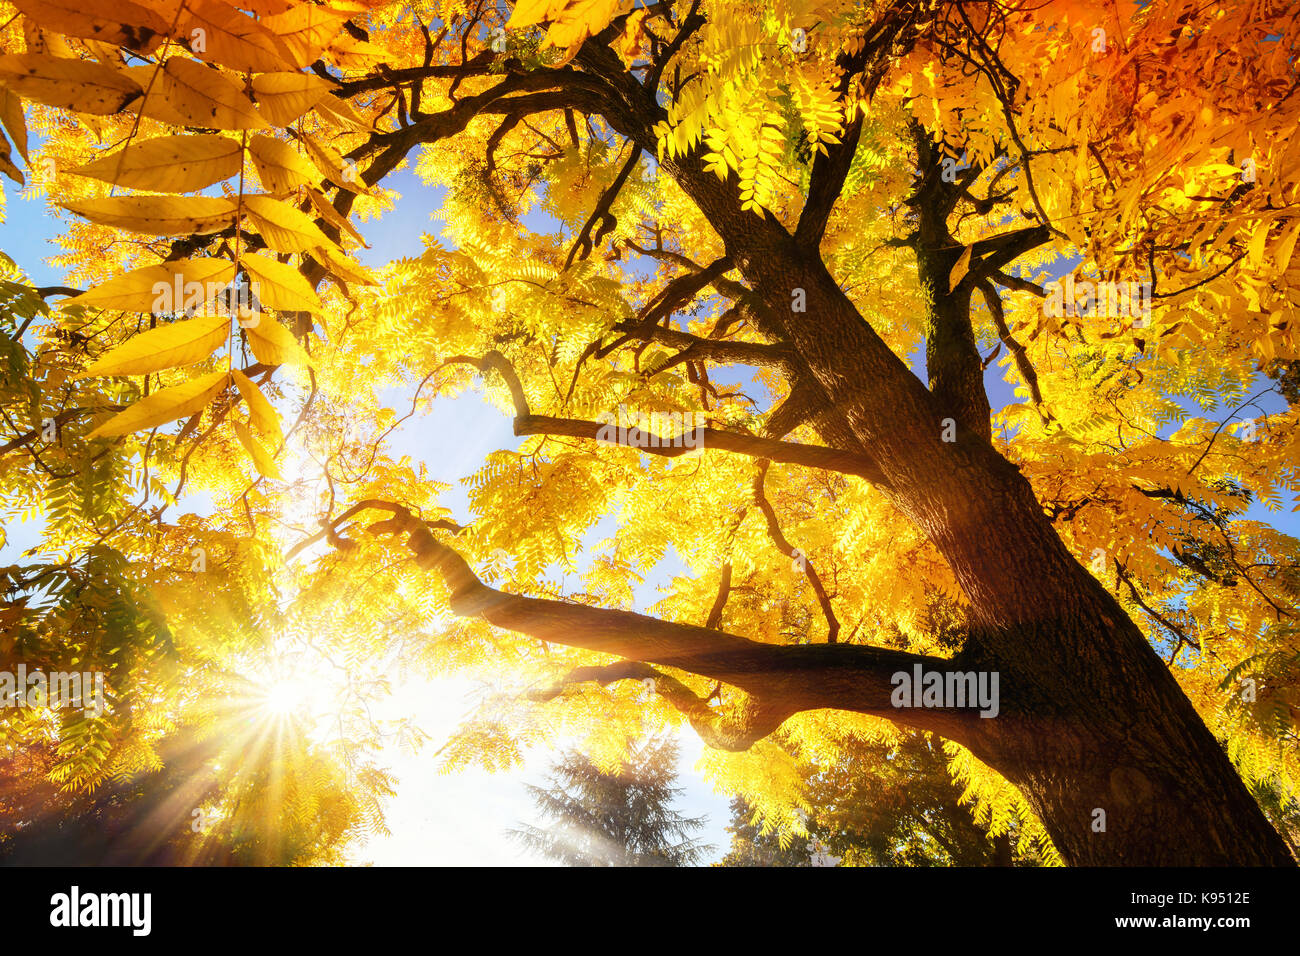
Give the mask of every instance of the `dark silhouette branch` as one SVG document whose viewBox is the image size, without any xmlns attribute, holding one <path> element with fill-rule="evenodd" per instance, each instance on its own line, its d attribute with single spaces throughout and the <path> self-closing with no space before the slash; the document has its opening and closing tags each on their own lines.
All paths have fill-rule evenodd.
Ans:
<svg viewBox="0 0 1300 956">
<path fill-rule="evenodd" d="M 754 499 L 765 516 L 770 536 L 779 550 L 798 564 L 812 586 L 828 625 L 828 643 L 836 643 L 840 626 L 829 597 L 817 572 L 807 555 L 792 545 L 784 535 L 773 507 L 764 494 L 764 482 L 770 461 L 760 458 L 753 485 Z"/>
<path fill-rule="evenodd" d="M 1052 416 L 1041 407 L 1043 402 L 1036 371 L 1028 358 L 1025 348 L 1012 335 L 1006 323 L 1004 312 L 999 294 L 990 281 L 986 280 L 979 283 L 979 288 L 992 316 L 1001 341 L 1012 355 L 1022 379 L 1030 390 L 1033 402 L 1044 415 L 1045 420 L 1051 420 Z"/>
<path fill-rule="evenodd" d="M 610 213 L 610 209 L 638 161 L 642 152 L 640 147 L 634 146 L 630 155 L 609 187 L 604 191 L 590 216 L 584 224 L 566 256 L 565 269 L 569 268 L 576 258 L 583 260 L 590 256 L 595 246 L 599 244 L 604 235 L 616 225 L 615 219 Z M 599 230 L 593 239 L 592 230 L 599 223 Z"/>
<path fill-rule="evenodd" d="M 693 442 L 673 441 L 671 436 L 652 436 L 640 431 L 642 444 L 631 444 L 625 437 L 610 433 L 610 425 L 594 421 L 531 414 L 518 374 L 501 353 L 491 349 L 484 357 L 453 356 L 441 364 L 471 364 L 482 372 L 494 370 L 501 374 L 511 393 L 515 410 L 514 431 L 516 435 L 554 435 L 595 440 L 637 448 L 648 453 L 671 458 L 693 453 L 702 449 L 726 451 L 785 463 L 798 464 L 857 476 L 873 482 L 879 478 L 879 471 L 872 460 L 828 447 L 785 442 L 707 427 L 695 429 Z"/>
<path fill-rule="evenodd" d="M 823 446 L 784 442 L 707 427 L 696 429 L 694 447 L 666 436 L 653 436 L 641 430 L 640 444 L 603 437 L 600 430 L 610 427 L 598 422 L 546 416 L 532 415 L 515 419 L 514 430 L 515 435 L 555 435 L 596 440 L 633 448 L 662 457 L 674 458 L 702 451 L 718 450 L 836 472 L 863 478 L 874 483 L 882 479 L 874 462 L 859 456 Z"/>
<path fill-rule="evenodd" d="M 730 594 L 733 571 L 733 564 L 729 561 L 723 565 L 718 591 L 705 624 L 707 629 L 716 629 L 720 626 L 723 613 Z"/>
</svg>

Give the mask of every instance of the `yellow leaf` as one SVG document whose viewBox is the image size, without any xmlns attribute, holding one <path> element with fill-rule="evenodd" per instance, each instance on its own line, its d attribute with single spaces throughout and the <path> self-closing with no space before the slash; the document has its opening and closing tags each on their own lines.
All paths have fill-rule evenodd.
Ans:
<svg viewBox="0 0 1300 956">
<path fill-rule="evenodd" d="M 28 152 L 28 139 L 22 103 L 20 98 L 7 89 L 2 89 L 0 95 L 4 98 L 0 102 L 0 119 L 14 144 L 25 163 L 30 163 Z"/>
<path fill-rule="evenodd" d="M 202 235 L 216 232 L 235 223 L 236 207 L 235 201 L 222 197 L 133 196 L 95 199 L 59 204 L 64 208 L 93 222 L 151 235 Z"/>
<path fill-rule="evenodd" d="M 166 80 L 162 69 L 150 64 L 125 67 L 123 72 L 133 77 L 141 85 L 145 92 L 145 96 L 130 107 L 131 111 L 166 124 L 179 127 L 189 126 L 195 122 L 189 111 L 183 112 L 172 102 L 176 98 L 174 81 Z M 173 95 L 171 100 L 164 94 L 164 90 Z"/>
<path fill-rule="evenodd" d="M 157 426 L 202 411 L 226 386 L 230 378 L 226 370 L 203 375 L 183 384 L 159 390 L 114 416 L 91 432 L 88 437 L 114 437 Z"/>
<path fill-rule="evenodd" d="M 184 120 L 184 125 L 225 130 L 263 129 L 269 126 L 259 115 L 238 84 L 223 73 L 191 59 L 171 57 L 160 72 L 147 100 L 143 105 L 143 114 L 172 124 L 177 115 Z M 144 73 L 145 83 L 154 66 L 130 67 L 131 74 Z"/>
<path fill-rule="evenodd" d="M 262 321 L 245 328 L 249 344 L 258 361 L 267 365 L 282 365 L 289 364 L 310 366 L 314 367 L 314 363 L 289 330 L 274 320 L 264 317 Z"/>
<path fill-rule="evenodd" d="M 355 38 L 346 33 L 339 33 L 330 43 L 328 49 L 330 59 L 342 68 L 349 70 L 365 70 L 377 63 L 384 62 L 392 57 L 391 51 L 377 44 Z"/>
<path fill-rule="evenodd" d="M 311 252 L 322 247 L 330 247 L 334 245 L 311 219 L 294 207 L 266 195 L 257 194 L 243 197 L 243 203 L 254 225 L 269 247 L 278 252 Z"/>
<path fill-rule="evenodd" d="M 322 97 L 315 105 L 316 112 L 323 119 L 331 125 L 363 131 L 370 131 L 374 128 L 358 114 L 347 101 L 331 94 Z"/>
<path fill-rule="evenodd" d="M 199 190 L 239 173 L 242 151 L 239 141 L 218 135 L 184 135 L 160 137 L 131 144 L 117 153 L 99 159 L 71 171 L 75 175 L 91 177 L 130 188 L 179 193 Z"/>
<path fill-rule="evenodd" d="M 120 47 L 90 39 L 83 39 L 82 42 L 96 61 L 122 72 L 126 65 L 126 54 Z"/>
<path fill-rule="evenodd" d="M 264 18 L 260 24 L 280 39 L 289 52 L 293 65 L 299 68 L 307 67 L 317 60 L 341 28 L 343 23 L 351 17 L 351 13 L 314 5 L 296 6 L 282 14 Z"/>
<path fill-rule="evenodd" d="M 283 440 L 279 416 L 274 407 L 253 381 L 238 369 L 233 369 L 232 375 L 239 392 L 248 406 L 250 422 L 263 441 L 274 446 Z"/>
<path fill-rule="evenodd" d="M 326 5 L 333 9 L 353 15 L 365 12 L 392 4 L 396 0 L 327 0 Z"/>
<path fill-rule="evenodd" d="M 177 37 L 188 42 L 189 50 L 198 58 L 224 66 L 241 73 L 254 73 L 283 71 L 292 68 L 294 55 L 281 39 L 259 22 L 232 7 L 209 0 L 188 0 L 179 19 Z"/>
<path fill-rule="evenodd" d="M 951 271 L 949 279 L 950 283 L 949 293 L 954 291 L 968 273 L 973 246 L 966 246 Z"/>
<path fill-rule="evenodd" d="M 1287 270 L 1291 258 L 1296 244 L 1297 238 L 1300 234 L 1300 219 L 1297 219 L 1283 235 L 1279 240 L 1274 251 L 1274 262 L 1277 272 L 1283 272 Z"/>
<path fill-rule="evenodd" d="M 271 16 L 282 13 L 292 8 L 296 0 L 220 0 L 228 5 L 248 11 L 261 17 Z"/>
<path fill-rule="evenodd" d="M 251 433 L 249 429 L 243 423 L 232 417 L 231 423 L 239 441 L 249 453 L 257 471 L 265 477 L 280 480 L 284 477 L 278 466 L 268 452 Z"/>
<path fill-rule="evenodd" d="M 558 14 L 548 31 L 543 47 L 555 46 L 566 50 L 561 62 L 566 62 L 574 56 L 578 49 L 587 38 L 600 32 L 624 9 L 631 6 L 630 0 L 569 0 L 562 11 Z"/>
<path fill-rule="evenodd" d="M 1241 175 L 1242 171 L 1239 167 L 1224 163 L 1207 163 L 1199 168 L 1198 172 L 1216 176 L 1236 177 Z"/>
<path fill-rule="evenodd" d="M 520 0 L 516 4 L 511 16 L 506 25 L 506 29 L 515 29 L 533 25 L 555 19 L 567 5 L 568 0 Z"/>
<path fill-rule="evenodd" d="M 159 311 L 182 312 L 188 298 L 187 284 L 197 283 L 203 286 L 203 302 L 196 303 L 196 307 L 205 306 L 209 300 L 208 285 L 221 289 L 234 279 L 234 264 L 221 258 L 202 258 L 190 260 L 180 260 L 136 269 L 108 281 L 64 302 L 64 306 L 78 305 L 117 311 L 145 313 Z M 158 308 L 160 295 L 168 295 L 167 308 Z M 170 295 L 158 288 L 160 284 L 172 289 Z M 180 297 L 175 292 L 178 282 L 181 288 Z"/>
<path fill-rule="evenodd" d="M 625 66 L 630 68 L 641 51 L 641 47 L 644 39 L 644 21 L 646 13 L 645 7 L 635 10 L 628 16 L 624 31 L 618 42 L 618 52 Z"/>
<path fill-rule="evenodd" d="M 118 112 L 142 94 L 142 88 L 132 78 L 101 64 L 86 60 L 60 58 L 41 54 L 9 54 L 0 57 L 0 83 L 19 96 L 43 104 L 95 115 L 110 115 Z"/>
<path fill-rule="evenodd" d="M 26 51 L 33 54 L 44 53 L 60 58 L 77 59 L 77 54 L 73 52 L 62 35 L 56 32 L 42 29 L 37 23 L 30 18 L 24 17 L 21 20 L 23 36 L 26 43 Z"/>
<path fill-rule="evenodd" d="M 322 218 L 341 230 L 346 232 L 365 248 L 369 248 L 368 244 L 347 218 L 340 213 L 329 201 L 325 195 L 315 188 L 308 188 L 307 193 L 309 199 Z"/>
<path fill-rule="evenodd" d="M 316 170 L 296 151 L 285 142 L 263 135 L 254 135 L 249 142 L 250 154 L 263 186 L 270 192 L 277 193 L 291 192 L 301 185 L 315 181 Z"/>
<path fill-rule="evenodd" d="M 273 72 L 256 75 L 252 81 L 253 91 L 263 117 L 276 126 L 287 127 L 328 95 L 331 85 L 324 79 L 314 75 L 296 72 Z"/>
<path fill-rule="evenodd" d="M 136 0 L 136 2 L 157 14 L 169 26 L 176 18 L 179 10 L 184 0 Z"/>
<path fill-rule="evenodd" d="M 220 315 L 189 319 L 159 326 L 136 335 L 110 351 L 73 378 L 146 374 L 162 370 L 196 363 L 207 358 L 226 341 L 230 323 L 229 316 Z"/>
<path fill-rule="evenodd" d="M 369 189 L 360 176 L 355 164 L 345 159 L 331 147 L 303 134 L 301 138 L 313 160 L 328 180 L 341 188 L 359 195 L 369 195 Z"/>
<path fill-rule="evenodd" d="M 259 254 L 246 254 L 241 259 L 241 263 L 253 280 L 259 283 L 257 297 L 263 306 L 282 311 L 307 311 L 318 313 L 322 311 L 321 303 L 310 283 L 293 267 Z"/>
<path fill-rule="evenodd" d="M 1267 239 L 1271 224 L 1270 220 L 1265 219 L 1258 223 L 1253 234 L 1247 245 L 1247 256 L 1249 264 L 1253 267 L 1257 267 L 1262 263 Z"/>
<path fill-rule="evenodd" d="M 216 0 L 220 5 L 248 12 L 260 17 L 282 13 L 303 0 Z M 189 6 L 188 0 L 134 0 L 155 11 L 169 24 L 176 18 L 177 13 L 183 2 Z"/>
<path fill-rule="evenodd" d="M 372 286 L 378 285 L 377 279 L 364 266 L 345 255 L 336 255 L 322 249 L 321 257 L 328 272 L 344 282 L 350 284 Z"/>
<path fill-rule="evenodd" d="M 0 135 L 0 170 L 17 184 L 25 185 L 25 178 L 21 170 L 13 163 L 8 143 Z"/>
<path fill-rule="evenodd" d="M 166 35 L 168 24 L 156 12 L 128 0 L 14 0 L 14 6 L 42 27 L 64 35 L 98 41 L 115 46 L 121 46 L 146 55 L 156 49 Z"/>
</svg>

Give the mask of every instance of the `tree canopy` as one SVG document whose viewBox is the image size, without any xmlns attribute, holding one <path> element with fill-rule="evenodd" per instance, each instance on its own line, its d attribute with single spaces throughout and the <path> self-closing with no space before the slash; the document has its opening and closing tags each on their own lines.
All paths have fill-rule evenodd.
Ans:
<svg viewBox="0 0 1300 956">
<path fill-rule="evenodd" d="M 1300 195 L 1300 23 L 1286 3 L 891 0 L 420 0 L 8 0 L 0 34 L 4 173 L 63 218 L 60 287 L 33 285 L 29 249 L 9 249 L 0 283 L 0 521 L 38 520 L 41 543 L 0 570 L 0 665 L 106 674 L 107 707 L 0 711 L 0 740 L 69 794 L 161 771 L 169 739 L 217 737 L 208 802 L 218 819 L 280 819 L 302 861 L 379 827 L 391 782 L 374 757 L 384 739 L 416 730 L 372 717 L 397 663 L 418 673 L 477 673 L 499 690 L 437 756 L 445 768 L 513 765 L 532 742 L 578 737 L 596 762 L 611 766 L 646 729 L 688 723 L 710 747 L 702 766 L 774 831 L 804 833 L 799 811 L 818 812 L 807 770 L 855 754 L 855 772 L 890 780 L 908 733 L 933 732 L 971 810 L 1036 858 L 1077 863 L 1291 862 L 1300 716 L 1297 543 L 1284 520 L 1296 497 Z M 470 393 L 482 394 L 520 438 L 468 469 L 468 513 L 393 436 Z M 999 675 L 995 716 L 947 701 L 899 706 L 897 674 Z M 417 257 L 363 265 L 366 239 L 409 206 L 443 220 Z M 636 613 L 635 588 L 671 575 L 655 605 Z M 429 188 L 398 196 L 391 176 L 403 169 Z M 455 455 L 463 437 L 436 433 L 434 456 Z M 188 827 L 193 802 L 169 810 Z"/>
</svg>

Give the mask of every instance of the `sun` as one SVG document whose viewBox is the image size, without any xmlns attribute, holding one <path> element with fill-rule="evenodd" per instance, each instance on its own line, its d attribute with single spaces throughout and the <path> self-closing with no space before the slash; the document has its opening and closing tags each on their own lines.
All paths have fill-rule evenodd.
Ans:
<svg viewBox="0 0 1300 956">
<path fill-rule="evenodd" d="M 302 654 L 296 654 L 279 660 L 260 675 L 249 703 L 263 718 L 260 722 L 311 736 L 322 726 L 330 723 L 341 705 L 342 690 L 338 674 L 331 668 Z"/>
<path fill-rule="evenodd" d="M 312 702 L 312 688 L 308 679 L 297 678 L 289 680 L 278 681 L 269 688 L 262 704 L 270 713 L 282 717 L 289 717 L 302 714 Z"/>
</svg>

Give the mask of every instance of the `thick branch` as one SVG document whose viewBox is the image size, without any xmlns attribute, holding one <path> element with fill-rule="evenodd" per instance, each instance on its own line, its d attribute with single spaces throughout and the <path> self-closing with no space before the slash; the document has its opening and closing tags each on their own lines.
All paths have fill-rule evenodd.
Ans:
<svg viewBox="0 0 1300 956">
<path fill-rule="evenodd" d="M 676 264 L 693 272 L 701 272 L 705 268 L 679 252 L 659 247 L 646 248 L 629 239 L 621 243 L 641 255 Z M 739 282 L 729 279 L 720 274 L 713 278 L 713 286 L 723 296 L 736 301 L 753 300 L 753 292 Z"/>
<path fill-rule="evenodd" d="M 1039 298 L 1046 298 L 1047 293 L 1043 286 L 998 270 L 989 274 L 989 278 L 999 285 L 1013 290 L 1029 292 Z"/>
<path fill-rule="evenodd" d="M 825 155 L 819 153 L 814 159 L 810 179 L 809 193 L 795 231 L 795 240 L 802 246 L 816 248 L 820 243 L 836 201 L 842 190 L 859 142 L 862 125 L 862 117 L 859 112 L 844 131 L 841 143 L 833 145 Z"/>
<path fill-rule="evenodd" d="M 715 629 L 720 626 L 724 610 L 730 594 L 733 571 L 733 564 L 729 561 L 724 563 L 720 579 L 719 588 L 705 625 L 709 629 Z"/>
<path fill-rule="evenodd" d="M 773 439 L 780 439 L 804 422 L 831 411 L 831 406 L 825 400 L 823 391 L 808 378 L 797 379 L 786 398 L 768 414 L 764 427 L 767 436 Z"/>
<path fill-rule="evenodd" d="M 607 232 L 617 223 L 609 211 L 641 156 L 641 147 L 634 146 L 629 157 L 609 187 L 604 191 L 592 213 L 583 226 L 568 253 L 565 264 L 566 269 L 570 267 L 581 249 L 580 259 L 586 259 Z M 593 239 L 591 231 L 599 222 L 599 230 Z"/>
<path fill-rule="evenodd" d="M 841 193 L 857 149 L 862 127 L 862 113 L 855 109 L 840 142 L 814 158 L 810 179 L 809 194 L 796 229 L 795 240 L 802 248 L 815 249 L 819 245 L 835 203 Z M 860 80 L 863 94 L 869 97 L 878 85 L 890 61 L 889 52 L 909 31 L 914 13 L 904 15 L 896 7 L 884 13 L 853 54 L 842 53 L 835 59 L 839 77 L 835 87 L 838 100 L 843 103 L 854 84 Z"/>
<path fill-rule="evenodd" d="M 608 345 L 599 346 L 594 353 L 597 358 L 602 358 L 634 339 L 642 339 L 651 334 L 658 324 L 691 301 L 697 293 L 733 267 L 730 257 L 725 255 L 700 272 L 687 273 L 674 277 L 642 310 L 634 322 L 630 323 L 632 329 Z"/>
<path fill-rule="evenodd" d="M 459 553 L 438 541 L 421 520 L 399 514 L 384 527 L 392 531 L 401 523 L 408 532 L 407 543 L 420 567 L 437 574 L 448 588 L 450 609 L 458 616 L 478 617 L 495 626 L 550 642 L 616 656 L 626 660 L 673 668 L 733 685 L 756 699 L 741 722 L 746 731 L 725 744 L 741 748 L 775 730 L 787 717 L 807 709 L 833 708 L 880 716 L 915 728 L 933 731 L 960 742 L 971 740 L 981 721 L 974 709 L 951 707 L 896 708 L 891 701 L 897 673 L 913 674 L 913 667 L 944 674 L 963 671 L 960 660 L 931 658 L 894 650 L 856 645 L 771 645 L 705 627 L 671 622 L 630 612 L 509 594 L 484 585 Z"/>
<path fill-rule="evenodd" d="M 615 664 L 574 668 L 557 683 L 548 688 L 530 693 L 529 698 L 538 701 L 549 701 L 562 695 L 576 684 L 595 681 L 603 686 L 622 680 L 650 681 L 654 690 L 684 716 L 704 742 L 715 749 L 742 751 L 772 732 L 790 715 L 781 706 L 768 704 L 749 694 L 742 694 L 738 700 L 728 706 L 716 709 L 709 707 L 709 699 L 699 695 L 675 677 L 640 661 L 621 661 Z"/>
<path fill-rule="evenodd" d="M 683 354 L 679 359 L 706 360 L 722 364 L 741 364 L 757 366 L 788 366 L 794 359 L 794 352 L 786 346 L 769 344 L 705 338 L 676 330 L 657 326 L 647 332 L 638 328 L 632 323 L 622 323 L 614 327 L 616 331 L 629 331 L 644 341 L 651 341 L 683 350 Z M 667 366 L 663 366 L 655 371 L 662 371 Z"/>
<path fill-rule="evenodd" d="M 1007 265 L 1027 252 L 1048 241 L 1051 237 L 1050 229 L 1045 226 L 1034 226 L 1017 230 L 974 243 L 971 260 L 971 284 L 998 273 Z"/>
</svg>

